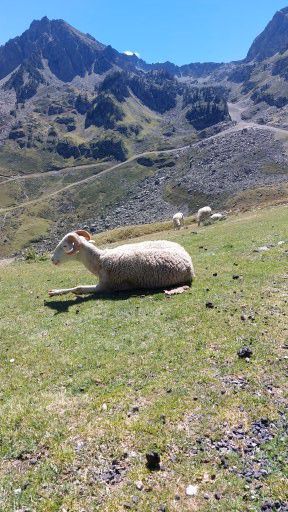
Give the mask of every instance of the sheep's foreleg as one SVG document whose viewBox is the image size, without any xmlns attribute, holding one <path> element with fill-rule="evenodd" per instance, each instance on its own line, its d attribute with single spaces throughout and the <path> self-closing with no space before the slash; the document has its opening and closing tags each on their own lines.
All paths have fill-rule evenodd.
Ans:
<svg viewBox="0 0 288 512">
<path fill-rule="evenodd" d="M 87 286 L 78 286 L 73 288 L 63 289 L 57 289 L 49 290 L 48 293 L 50 297 L 72 293 L 76 295 L 91 294 L 97 293 L 103 291 L 101 286 L 98 284 L 99 285 Z"/>
<path fill-rule="evenodd" d="M 179 287 L 169 290 L 164 290 L 165 296 L 169 297 L 170 296 L 177 294 L 181 294 L 188 290 L 189 290 L 190 286 L 186 285 Z"/>
</svg>

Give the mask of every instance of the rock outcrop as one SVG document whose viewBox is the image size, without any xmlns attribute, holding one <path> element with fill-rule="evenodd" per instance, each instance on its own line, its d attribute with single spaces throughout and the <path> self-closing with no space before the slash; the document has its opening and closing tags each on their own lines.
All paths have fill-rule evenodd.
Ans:
<svg viewBox="0 0 288 512">
<path fill-rule="evenodd" d="M 248 52 L 246 60 L 250 61 L 254 60 L 261 61 L 279 52 L 285 52 L 288 48 L 288 7 L 286 7 L 277 12 L 262 33 L 254 41 Z"/>
</svg>

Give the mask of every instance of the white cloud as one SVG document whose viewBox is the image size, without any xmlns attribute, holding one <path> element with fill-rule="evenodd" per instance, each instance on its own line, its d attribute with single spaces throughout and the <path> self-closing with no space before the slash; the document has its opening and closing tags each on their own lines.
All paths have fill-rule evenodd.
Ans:
<svg viewBox="0 0 288 512">
<path fill-rule="evenodd" d="M 123 53 L 128 56 L 131 56 L 136 55 L 139 59 L 140 55 L 138 52 L 136 52 L 128 50 L 126 51 L 123 52 Z"/>
</svg>

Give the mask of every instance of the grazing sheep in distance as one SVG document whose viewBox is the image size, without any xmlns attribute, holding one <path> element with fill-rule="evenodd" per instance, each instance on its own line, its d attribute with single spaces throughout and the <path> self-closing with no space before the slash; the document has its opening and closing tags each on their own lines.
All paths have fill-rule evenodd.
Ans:
<svg viewBox="0 0 288 512">
<path fill-rule="evenodd" d="M 172 219 L 173 219 L 173 221 L 174 229 L 178 229 L 179 230 L 184 224 L 184 216 L 182 212 L 179 212 L 175 214 Z"/>
<path fill-rule="evenodd" d="M 149 241 L 119 246 L 114 248 L 101 250 L 95 246 L 89 233 L 83 230 L 67 233 L 57 246 L 52 257 L 52 262 L 57 265 L 66 261 L 73 257 L 77 260 L 82 262 L 89 271 L 98 276 L 99 284 L 90 286 L 78 286 L 74 288 L 50 290 L 48 295 L 52 296 L 73 293 L 77 295 L 91 293 L 120 291 L 142 289 L 155 289 L 177 285 L 191 285 L 192 280 L 195 275 L 191 258 L 182 246 L 176 243 L 168 241 Z"/>
<path fill-rule="evenodd" d="M 223 220 L 226 217 L 221 213 L 215 213 L 211 215 L 210 218 L 213 221 Z"/>
<path fill-rule="evenodd" d="M 206 206 L 201 208 L 200 208 L 197 213 L 196 218 L 198 225 L 199 227 L 200 225 L 200 223 L 207 219 L 211 216 L 212 212 L 212 210 L 210 206 Z"/>
</svg>

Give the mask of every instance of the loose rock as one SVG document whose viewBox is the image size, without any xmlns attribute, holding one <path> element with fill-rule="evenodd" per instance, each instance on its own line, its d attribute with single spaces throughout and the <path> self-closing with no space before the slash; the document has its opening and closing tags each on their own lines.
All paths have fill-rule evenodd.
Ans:
<svg viewBox="0 0 288 512">
<path fill-rule="evenodd" d="M 254 250 L 254 252 L 265 252 L 269 250 L 269 247 L 265 246 L 261 246 Z"/>
<path fill-rule="evenodd" d="M 144 486 L 142 481 L 136 481 L 136 482 L 135 484 L 137 489 L 141 491 L 142 489 L 143 491 Z"/>
<path fill-rule="evenodd" d="M 238 350 L 237 355 L 238 353 L 239 358 L 250 358 L 252 356 L 253 352 L 250 348 L 250 347 L 245 346 Z"/>
<path fill-rule="evenodd" d="M 150 453 L 146 453 L 146 465 L 149 470 L 152 471 L 160 470 L 160 457 L 159 453 L 155 452 L 148 452 Z"/>
<path fill-rule="evenodd" d="M 198 492 L 198 486 L 196 485 L 188 485 L 186 489 L 186 495 L 189 496 L 196 496 Z"/>
</svg>

